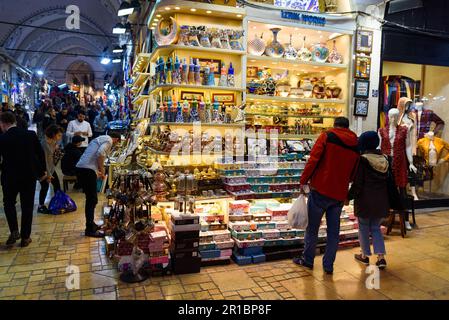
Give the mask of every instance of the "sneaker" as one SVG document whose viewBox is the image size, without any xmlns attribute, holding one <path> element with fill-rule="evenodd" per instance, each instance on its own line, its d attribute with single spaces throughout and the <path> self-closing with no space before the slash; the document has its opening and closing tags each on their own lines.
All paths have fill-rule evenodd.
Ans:
<svg viewBox="0 0 449 320">
<path fill-rule="evenodd" d="M 369 257 L 365 256 L 365 258 L 363 258 L 362 254 L 355 254 L 354 257 L 356 260 L 364 264 L 365 265 L 369 265 Z"/>
<path fill-rule="evenodd" d="M 22 239 L 21 242 L 20 246 L 23 247 L 27 247 L 32 241 L 32 239 L 30 238 L 26 239 Z"/>
<path fill-rule="evenodd" d="M 49 209 L 44 205 L 40 205 L 38 208 L 37 212 L 40 213 L 44 214 L 48 214 L 49 213 Z"/>
<path fill-rule="evenodd" d="M 104 233 L 100 231 L 96 230 L 91 230 L 93 231 L 86 230 L 85 232 L 85 236 L 89 237 L 100 238 L 104 237 Z"/>
<path fill-rule="evenodd" d="M 412 230 L 412 226 L 411 226 L 409 221 L 405 221 L 405 226 L 407 231 L 411 231 Z"/>
<path fill-rule="evenodd" d="M 14 231 L 14 233 L 13 231 L 6 242 L 6 245 L 9 246 L 10 246 L 16 243 L 16 241 L 20 239 L 20 233 L 18 231 Z"/>
<path fill-rule="evenodd" d="M 313 270 L 313 265 L 309 264 L 301 257 L 297 257 L 293 259 L 293 262 L 298 265 L 305 267 L 311 270 Z"/>
<path fill-rule="evenodd" d="M 376 264 L 377 267 L 382 270 L 386 268 L 387 266 L 386 260 L 385 259 L 381 259 L 377 261 Z"/>
</svg>

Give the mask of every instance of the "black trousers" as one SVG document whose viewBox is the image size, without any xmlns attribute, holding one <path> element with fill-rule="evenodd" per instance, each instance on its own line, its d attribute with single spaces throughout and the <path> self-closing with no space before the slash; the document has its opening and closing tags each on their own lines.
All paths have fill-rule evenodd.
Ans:
<svg viewBox="0 0 449 320">
<path fill-rule="evenodd" d="M 16 206 L 17 195 L 20 195 L 21 211 L 21 238 L 26 239 L 30 238 L 32 226 L 34 203 L 34 198 L 36 186 L 36 180 L 29 181 L 2 181 L 4 209 L 9 227 L 11 233 L 19 230 L 18 225 Z"/>
<path fill-rule="evenodd" d="M 49 182 L 48 182 L 45 180 L 40 182 L 41 188 L 39 195 L 39 204 L 40 206 L 44 205 L 45 201 L 49 188 Z M 56 170 L 53 174 L 53 178 L 51 182 L 52 186 L 53 184 L 54 191 L 55 193 L 61 189 L 59 178 L 56 172 Z"/>
<path fill-rule="evenodd" d="M 94 231 L 94 222 L 95 208 L 98 202 L 97 191 L 97 176 L 95 171 L 90 169 L 81 168 L 77 168 L 77 176 L 78 182 L 83 190 L 86 198 L 85 205 L 86 229 L 88 231 Z"/>
</svg>

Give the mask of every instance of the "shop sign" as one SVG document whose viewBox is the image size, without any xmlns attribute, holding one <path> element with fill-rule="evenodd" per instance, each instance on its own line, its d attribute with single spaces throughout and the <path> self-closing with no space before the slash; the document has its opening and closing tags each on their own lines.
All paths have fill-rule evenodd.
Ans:
<svg viewBox="0 0 449 320">
<path fill-rule="evenodd" d="M 311 24 L 320 26 L 324 26 L 326 23 L 326 18 L 324 17 L 314 15 L 306 14 L 302 14 L 302 13 L 283 10 L 281 10 L 281 18 L 286 19 L 295 20 L 305 24 Z"/>
</svg>

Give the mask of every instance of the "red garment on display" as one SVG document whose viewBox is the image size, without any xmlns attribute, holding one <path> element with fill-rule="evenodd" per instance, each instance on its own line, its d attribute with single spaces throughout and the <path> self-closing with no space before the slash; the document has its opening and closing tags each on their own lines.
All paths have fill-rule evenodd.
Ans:
<svg viewBox="0 0 449 320">
<path fill-rule="evenodd" d="M 395 180 L 396 186 L 401 188 L 405 188 L 408 182 L 408 162 L 406 154 L 406 141 L 408 132 L 407 127 L 403 126 L 398 126 L 396 131 L 393 148 L 393 154 L 392 167 L 393 175 Z M 381 138 L 381 149 L 382 153 L 386 155 L 391 156 L 392 148 L 389 135 L 390 131 L 390 126 L 379 129 L 379 131 Z"/>
</svg>

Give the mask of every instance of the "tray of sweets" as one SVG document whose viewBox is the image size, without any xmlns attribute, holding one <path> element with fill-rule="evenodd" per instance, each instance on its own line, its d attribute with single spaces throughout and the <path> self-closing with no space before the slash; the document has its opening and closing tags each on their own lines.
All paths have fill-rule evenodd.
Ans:
<svg viewBox="0 0 449 320">
<path fill-rule="evenodd" d="M 271 221 L 272 217 L 270 214 L 266 213 L 256 213 L 258 214 L 253 214 L 253 220 L 257 222 Z"/>
<path fill-rule="evenodd" d="M 246 221 L 248 222 L 252 220 L 253 219 L 253 215 L 251 214 L 246 214 L 242 215 L 229 215 L 229 221 L 231 222 Z"/>
<path fill-rule="evenodd" d="M 218 231 L 213 231 L 212 233 L 213 241 L 218 242 L 226 241 L 231 240 L 231 232 L 228 230 L 220 230 Z"/>
<path fill-rule="evenodd" d="M 267 213 L 271 214 L 273 216 L 286 216 L 292 205 L 290 204 L 281 204 L 280 206 L 276 207 L 271 207 L 271 206 L 267 208 Z"/>
<path fill-rule="evenodd" d="M 258 214 L 262 213 L 265 214 L 266 212 L 266 206 L 260 205 L 252 205 L 250 208 L 250 213 L 253 214 Z"/>
<path fill-rule="evenodd" d="M 216 258 L 220 257 L 221 253 L 221 250 L 217 250 L 215 249 L 213 250 L 203 250 L 199 252 L 201 258 Z"/>
<path fill-rule="evenodd" d="M 220 257 L 225 257 L 230 258 L 230 257 L 232 254 L 232 249 L 223 249 L 225 250 L 221 250 Z"/>
<path fill-rule="evenodd" d="M 190 224 L 178 225 L 174 225 L 172 222 L 171 226 L 171 230 L 175 232 L 175 233 L 178 232 L 195 231 L 199 231 L 200 229 L 200 224 Z"/>
<path fill-rule="evenodd" d="M 265 239 L 264 243 L 264 247 L 265 247 L 282 246 L 284 242 L 283 243 L 283 239 Z"/>
<path fill-rule="evenodd" d="M 223 183 L 228 184 L 243 184 L 248 182 L 246 177 L 244 176 L 223 176 L 222 179 Z"/>
<path fill-rule="evenodd" d="M 263 246 L 265 241 L 264 239 L 252 240 L 242 240 L 234 239 L 236 247 L 239 248 L 243 248 L 254 247 Z"/>
<path fill-rule="evenodd" d="M 260 239 L 262 236 L 262 232 L 258 231 L 247 231 L 239 232 L 233 231 L 232 234 L 233 237 L 239 240 L 253 240 Z"/>
<path fill-rule="evenodd" d="M 283 239 L 284 243 L 285 246 L 298 245 L 300 245 L 301 241 L 300 243 L 300 238 L 298 237 L 294 237 L 296 238 L 287 239 Z"/>
<path fill-rule="evenodd" d="M 286 230 L 291 229 L 290 225 L 289 225 L 288 221 L 284 220 L 280 221 L 276 221 L 275 224 L 276 227 L 275 228 L 279 230 Z"/>
<path fill-rule="evenodd" d="M 295 229 L 296 237 L 304 237 L 305 234 L 305 230 L 301 229 Z"/>
<path fill-rule="evenodd" d="M 283 230 L 281 231 L 280 232 L 280 237 L 284 239 L 288 238 L 292 238 L 296 237 L 296 231 L 294 230 Z"/>
<path fill-rule="evenodd" d="M 169 252 L 168 248 L 167 248 L 160 251 L 150 252 L 149 255 L 151 257 L 158 257 L 166 255 L 170 254 L 169 253 Z"/>
<path fill-rule="evenodd" d="M 215 215 L 201 214 L 200 215 L 200 220 L 207 222 L 216 222 L 216 221 L 220 222 L 224 221 L 224 214 Z"/>
<path fill-rule="evenodd" d="M 220 242 L 216 242 L 215 245 L 216 249 L 224 250 L 225 249 L 232 249 L 234 246 L 234 240 L 229 240 Z"/>
<path fill-rule="evenodd" d="M 199 245 L 198 250 L 200 251 L 207 250 L 211 250 L 218 249 L 215 242 L 211 242 L 209 243 L 203 243 Z"/>
<path fill-rule="evenodd" d="M 168 255 L 163 255 L 165 256 L 153 257 L 149 258 L 149 262 L 151 265 L 160 264 L 165 264 L 169 263 L 169 259 Z"/>
<path fill-rule="evenodd" d="M 240 169 L 222 170 L 220 168 L 219 173 L 220 175 L 225 177 L 228 176 L 245 176 L 245 170 Z"/>
<path fill-rule="evenodd" d="M 233 222 L 229 222 L 229 228 L 230 230 L 241 231 L 247 231 L 251 230 L 251 225 L 249 222 L 245 221 L 237 221 Z"/>
<path fill-rule="evenodd" d="M 262 230 L 262 238 L 267 239 L 275 239 L 280 237 L 280 231 L 275 229 L 270 229 L 272 230 Z"/>
<path fill-rule="evenodd" d="M 340 231 L 346 231 L 356 229 L 358 228 L 358 225 L 357 224 L 353 222 L 348 222 L 350 223 L 346 223 L 340 224 Z"/>
<path fill-rule="evenodd" d="M 228 227 L 226 223 L 212 223 L 210 224 L 209 225 L 208 231 L 212 231 L 227 230 Z"/>
<path fill-rule="evenodd" d="M 198 224 L 199 222 L 199 216 L 195 215 L 188 215 L 176 213 L 172 213 L 171 216 L 171 220 L 173 225 L 181 225 L 194 224 Z"/>
<path fill-rule="evenodd" d="M 209 243 L 214 241 L 213 236 L 211 232 L 207 231 L 208 232 L 200 232 L 200 239 L 199 237 L 200 244 L 205 243 Z"/>
<path fill-rule="evenodd" d="M 272 222 L 258 222 L 257 225 L 257 230 L 263 230 L 272 229 L 276 229 L 276 223 Z"/>
</svg>

